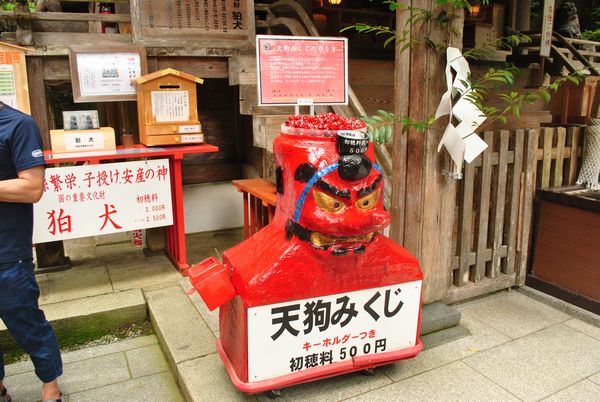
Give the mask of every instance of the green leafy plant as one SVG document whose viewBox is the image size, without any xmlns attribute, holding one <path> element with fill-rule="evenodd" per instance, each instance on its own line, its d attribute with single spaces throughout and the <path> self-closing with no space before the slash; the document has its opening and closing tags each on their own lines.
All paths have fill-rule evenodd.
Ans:
<svg viewBox="0 0 600 402">
<path fill-rule="evenodd" d="M 460 9 L 469 8 L 472 2 L 461 0 L 436 0 L 436 6 L 443 6 L 436 12 L 405 5 L 393 0 L 386 0 L 390 11 L 395 12 L 399 10 L 409 13 L 404 25 L 400 31 L 387 27 L 370 25 L 361 23 L 345 28 L 344 30 L 354 30 L 361 33 L 379 35 L 387 35 L 384 46 L 395 42 L 400 48 L 401 52 L 420 46 L 435 50 L 441 54 L 445 52 L 450 38 L 460 36 L 453 23 Z M 566 82 L 579 83 L 580 78 L 578 73 L 559 78 L 550 84 L 524 93 L 515 92 L 512 88 L 516 78 L 520 75 L 521 70 L 510 63 L 501 68 L 490 68 L 480 76 L 471 76 L 461 84 L 466 88 L 461 95 L 478 107 L 486 118 L 486 125 L 500 119 L 505 124 L 510 113 L 519 119 L 523 105 L 535 103 L 540 100 L 549 102 L 552 93 L 557 91 L 558 87 Z M 372 140 L 378 143 L 386 143 L 391 140 L 394 124 L 400 124 L 402 132 L 412 129 L 423 132 L 436 121 L 435 117 L 431 116 L 424 120 L 417 121 L 408 116 L 399 116 L 387 111 L 379 110 L 376 115 L 360 117 L 366 124 Z M 479 60 L 488 58 L 497 49 L 508 50 L 532 40 L 526 35 L 518 34 L 507 36 L 484 43 L 482 46 L 465 51 L 463 55 L 467 60 Z M 435 41 L 431 37 L 415 38 L 410 35 L 410 25 L 420 22 L 430 23 L 446 34 L 446 42 Z M 500 107 L 488 104 L 492 97 L 500 101 Z M 481 5 L 489 4 L 489 0 L 480 0 Z"/>
<path fill-rule="evenodd" d="M 1 0 L 0 3 L 0 10 L 7 11 L 13 11 L 15 6 L 16 1 L 14 0 Z M 35 10 L 35 3 L 32 1 L 28 1 L 28 7 L 30 12 L 34 12 Z"/>
<path fill-rule="evenodd" d="M 600 41 L 600 7 L 594 9 L 591 13 L 592 20 L 594 25 L 593 29 L 587 29 L 582 32 L 582 38 L 593 41 Z"/>
</svg>

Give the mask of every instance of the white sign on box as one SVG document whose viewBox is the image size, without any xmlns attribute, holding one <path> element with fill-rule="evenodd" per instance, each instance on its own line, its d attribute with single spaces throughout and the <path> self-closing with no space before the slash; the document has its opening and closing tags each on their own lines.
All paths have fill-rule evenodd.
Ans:
<svg viewBox="0 0 600 402">
<path fill-rule="evenodd" d="M 129 231 L 139 229 L 173 225 L 170 173 L 168 158 L 152 160 L 52 168 L 46 169 L 43 195 L 40 201 L 34 205 L 34 243 L 38 243 Z"/>
<path fill-rule="evenodd" d="M 76 133 L 71 133 L 65 132 L 64 136 L 65 148 L 68 151 L 84 151 L 101 150 L 105 148 L 104 135 L 102 131 L 87 130 L 89 131 L 79 131 Z"/>
<path fill-rule="evenodd" d="M 249 383 L 266 380 L 351 359 L 356 356 L 371 355 L 404 349 L 415 346 L 421 296 L 421 280 L 378 288 L 375 288 L 249 308 L 248 313 L 248 365 Z"/>
</svg>

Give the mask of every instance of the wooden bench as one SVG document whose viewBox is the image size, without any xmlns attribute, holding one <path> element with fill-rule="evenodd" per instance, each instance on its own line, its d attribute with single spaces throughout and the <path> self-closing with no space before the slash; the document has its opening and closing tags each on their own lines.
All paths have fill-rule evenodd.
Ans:
<svg viewBox="0 0 600 402">
<path fill-rule="evenodd" d="M 274 215 L 276 202 L 276 187 L 274 183 L 264 179 L 243 179 L 241 180 L 233 180 L 232 183 L 243 196 L 244 222 L 244 239 L 248 238 L 272 221 Z"/>
</svg>

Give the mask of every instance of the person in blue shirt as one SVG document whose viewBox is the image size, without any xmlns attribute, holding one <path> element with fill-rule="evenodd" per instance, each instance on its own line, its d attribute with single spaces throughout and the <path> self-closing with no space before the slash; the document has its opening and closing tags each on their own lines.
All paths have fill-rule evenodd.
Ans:
<svg viewBox="0 0 600 402">
<path fill-rule="evenodd" d="M 32 250 L 33 212 L 33 204 L 41 198 L 43 191 L 45 170 L 43 153 L 39 131 L 32 117 L 16 110 L 0 102 L 0 317 L 13 337 L 29 355 L 34 365 L 36 374 L 42 382 L 42 401 L 62 401 L 57 379 L 62 373 L 62 362 L 59 347 L 53 330 L 38 304 L 39 290 L 35 277 Z M 3 383 L 5 375 L 3 357 L 0 349 L 0 402 L 12 401 Z"/>
</svg>

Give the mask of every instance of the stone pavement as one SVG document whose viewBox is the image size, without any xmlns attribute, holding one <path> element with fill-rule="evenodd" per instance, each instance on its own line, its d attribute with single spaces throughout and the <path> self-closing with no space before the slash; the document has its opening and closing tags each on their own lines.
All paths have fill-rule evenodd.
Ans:
<svg viewBox="0 0 600 402">
<path fill-rule="evenodd" d="M 462 312 L 461 326 L 470 332 L 467 336 L 427 349 L 430 334 L 422 338 L 426 349 L 414 359 L 376 368 L 373 375 L 358 373 L 285 388 L 281 391 L 280 401 L 483 401 L 600 401 L 600 318 L 575 308 L 568 309 L 596 325 L 591 324 L 530 297 L 519 290 L 501 292 L 455 306 Z M 195 292 L 190 298 L 202 319 L 195 331 L 198 335 L 185 350 L 197 349 L 184 358 L 180 353 L 174 366 L 187 399 L 197 401 L 234 401 L 249 400 L 267 402 L 270 398 L 264 394 L 249 396 L 241 394 L 231 385 L 225 369 L 213 345 L 214 337 L 218 336 L 217 313 L 208 311 Z M 184 303 L 185 294 L 173 288 L 170 297 Z M 186 279 L 180 282 L 184 289 L 190 288 Z M 173 344 L 174 350 L 181 350 L 181 344 Z M 149 298 L 149 307 L 153 311 L 153 301 Z M 160 316 L 157 327 L 160 333 Z"/>
<path fill-rule="evenodd" d="M 73 402 L 96 401 L 117 401 L 121 402 L 140 401 L 184 401 L 182 395 L 164 357 L 156 336 L 151 335 L 99 346 L 90 347 L 76 351 L 63 353 L 64 373 L 59 380 L 66 401 Z M 33 370 L 33 366 L 30 361 L 7 365 L 5 383 L 11 394 L 14 402 L 27 402 L 40 400 L 40 384 Z"/>
<path fill-rule="evenodd" d="M 537 300 L 555 300 L 525 289 L 500 292 L 455 306 L 462 312 L 460 327 L 462 337 L 441 343 L 439 333 L 422 337 L 426 348 L 417 358 L 374 369 L 372 375 L 356 373 L 286 388 L 281 391 L 280 401 L 336 401 L 341 400 L 374 401 L 483 401 L 491 400 L 600 401 L 600 317 L 555 301 L 552 305 Z M 186 295 L 190 283 L 176 272 L 164 256 L 145 257 L 127 244 L 96 246 L 78 243 L 67 251 L 76 264 L 70 271 L 40 275 L 42 304 L 54 324 L 56 315 L 64 320 L 66 315 L 83 315 L 94 309 L 118 309 L 127 303 L 138 315 L 139 306 L 147 308 L 156 334 L 64 353 L 65 374 L 60 378 L 66 401 L 243 401 L 271 401 L 266 394 L 244 395 L 233 387 L 215 348 L 215 338 L 218 334 L 217 314 L 207 310 L 197 294 Z M 188 237 L 189 262 L 196 262 L 210 255 L 217 255 L 241 239 L 240 231 L 224 231 Z M 6 384 L 16 402 L 39 401 L 39 385 L 29 361 L 8 366 Z"/>
</svg>

